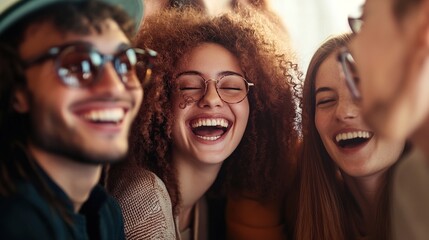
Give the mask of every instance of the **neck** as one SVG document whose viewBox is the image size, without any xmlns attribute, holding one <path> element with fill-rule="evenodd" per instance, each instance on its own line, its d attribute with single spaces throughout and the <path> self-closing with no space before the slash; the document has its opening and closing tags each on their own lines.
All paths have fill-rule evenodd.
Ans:
<svg viewBox="0 0 429 240">
<path fill-rule="evenodd" d="M 101 174 L 102 165 L 92 165 L 80 163 L 76 161 L 46 152 L 30 144 L 29 147 L 29 151 L 40 166 L 55 183 L 65 192 L 72 202 L 74 207 L 75 212 L 78 212 L 83 204 L 89 197 L 91 191 L 98 182 Z"/>
<path fill-rule="evenodd" d="M 189 160 L 181 160 L 175 159 L 175 163 L 178 175 L 179 188 L 181 197 L 181 201 L 179 217 L 179 227 L 180 231 L 182 231 L 190 226 L 192 219 L 192 211 L 199 200 L 208 190 L 215 180 L 220 170 L 221 164 L 204 164 L 197 161 L 193 162 Z"/>
<path fill-rule="evenodd" d="M 360 177 L 352 177 L 342 172 L 343 177 L 346 184 L 358 204 L 363 216 L 364 224 L 364 228 L 366 233 L 370 232 L 375 225 L 376 215 L 380 199 L 382 188 L 387 177 L 387 170 L 378 173 L 370 176 Z"/>
<path fill-rule="evenodd" d="M 410 139 L 413 145 L 414 146 L 420 150 L 426 157 L 427 164 L 429 164 L 429 141 L 427 141 L 427 137 L 429 136 L 429 115 L 428 115 L 423 124 L 421 124 L 420 128 L 415 131 L 412 135 Z"/>
</svg>

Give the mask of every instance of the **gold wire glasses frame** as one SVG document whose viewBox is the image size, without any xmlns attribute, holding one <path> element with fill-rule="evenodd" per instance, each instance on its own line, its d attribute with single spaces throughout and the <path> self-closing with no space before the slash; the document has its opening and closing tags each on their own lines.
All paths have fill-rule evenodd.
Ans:
<svg viewBox="0 0 429 240">
<path fill-rule="evenodd" d="M 185 73 L 177 76 L 175 80 L 178 85 L 179 90 L 181 95 L 187 103 L 196 102 L 200 100 L 206 95 L 209 82 L 213 81 L 215 84 L 217 93 L 221 100 L 227 103 L 231 104 L 235 104 L 243 101 L 246 97 L 249 91 L 250 87 L 254 87 L 254 84 L 247 81 L 244 77 L 236 73 L 221 76 L 219 79 L 204 79 L 201 75 L 194 73 Z"/>
<path fill-rule="evenodd" d="M 359 78 L 357 73 L 356 64 L 353 57 L 350 52 L 346 47 L 342 47 L 344 48 L 341 48 L 337 56 L 337 60 L 339 64 L 341 74 L 345 80 L 348 87 L 352 95 L 353 99 L 358 100 L 362 99 L 361 98 L 361 94 L 358 88 Z"/>
</svg>

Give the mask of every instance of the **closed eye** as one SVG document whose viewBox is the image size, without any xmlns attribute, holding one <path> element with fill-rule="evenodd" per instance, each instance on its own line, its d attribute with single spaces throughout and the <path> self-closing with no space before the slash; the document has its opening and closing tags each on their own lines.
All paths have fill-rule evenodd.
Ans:
<svg viewBox="0 0 429 240">
<path fill-rule="evenodd" d="M 331 106 L 335 104 L 336 102 L 336 100 L 334 99 L 322 99 L 324 100 L 319 100 L 316 104 L 317 107 L 321 107 L 322 108 Z"/>
<path fill-rule="evenodd" d="M 226 90 L 233 90 L 240 91 L 243 89 L 239 87 L 223 87 L 219 89 Z"/>
</svg>

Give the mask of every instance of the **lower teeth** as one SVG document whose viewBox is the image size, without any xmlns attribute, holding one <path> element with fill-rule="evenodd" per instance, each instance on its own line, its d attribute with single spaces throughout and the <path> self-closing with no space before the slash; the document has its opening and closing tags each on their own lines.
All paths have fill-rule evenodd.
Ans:
<svg viewBox="0 0 429 240">
<path fill-rule="evenodd" d="M 209 137 L 205 136 L 201 136 L 197 135 L 197 137 L 201 138 L 201 139 L 210 141 L 214 141 L 220 138 L 222 136 L 213 136 Z"/>
</svg>

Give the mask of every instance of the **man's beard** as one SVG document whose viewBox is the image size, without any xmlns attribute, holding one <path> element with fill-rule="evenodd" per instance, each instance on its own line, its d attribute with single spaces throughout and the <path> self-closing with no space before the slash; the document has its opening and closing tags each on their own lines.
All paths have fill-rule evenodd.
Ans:
<svg viewBox="0 0 429 240">
<path fill-rule="evenodd" d="M 64 157 L 73 161 L 86 164 L 95 165 L 118 162 L 124 160 L 127 154 L 124 154 L 113 156 L 109 154 L 92 153 L 77 145 L 72 142 L 67 142 L 62 141 L 62 139 L 35 131 L 31 134 L 30 139 L 33 144 L 40 149 L 45 151 L 59 156 Z"/>
<path fill-rule="evenodd" d="M 113 154 L 108 153 L 108 151 L 96 152 L 92 151 L 77 140 L 73 140 L 76 132 L 64 125 L 60 119 L 51 119 L 51 125 L 56 124 L 57 132 L 52 129 L 47 129 L 46 124 L 40 123 L 42 121 L 36 117 L 37 113 L 33 111 L 29 113 L 30 129 L 29 139 L 33 145 L 45 151 L 71 160 L 77 162 L 86 164 L 95 165 L 118 162 L 124 160 L 127 156 L 127 152 L 123 153 Z"/>
</svg>

